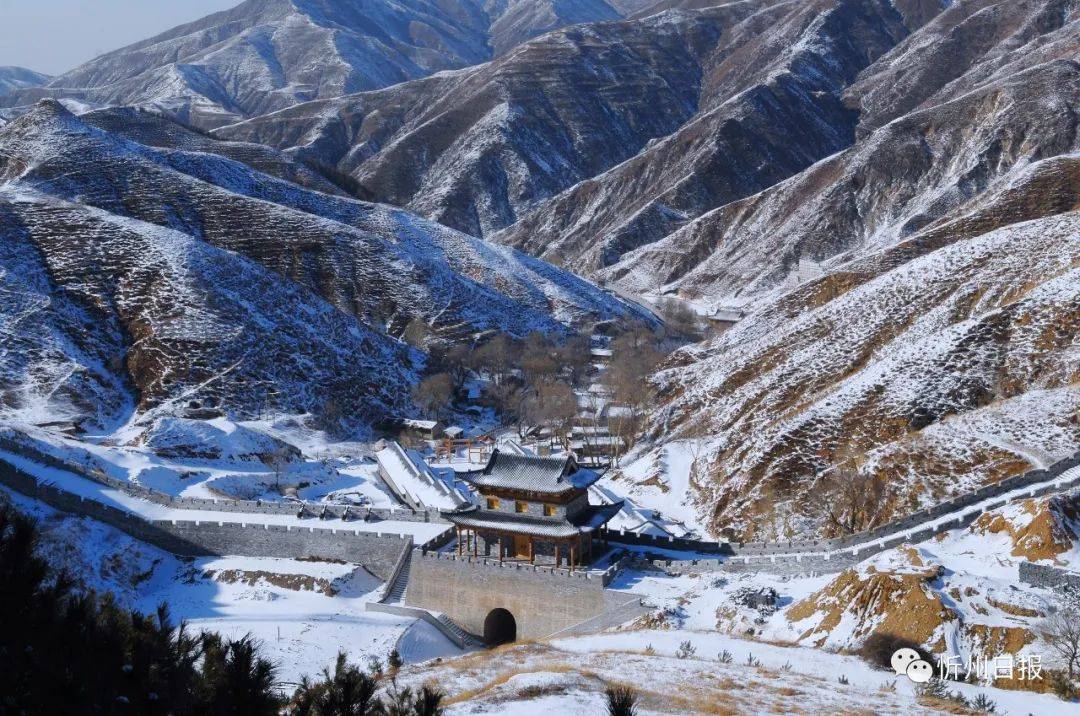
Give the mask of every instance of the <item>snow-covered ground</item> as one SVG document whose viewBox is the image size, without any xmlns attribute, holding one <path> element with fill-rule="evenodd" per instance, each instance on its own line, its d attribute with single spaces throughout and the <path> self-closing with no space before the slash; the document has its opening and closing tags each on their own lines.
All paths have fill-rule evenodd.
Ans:
<svg viewBox="0 0 1080 716">
<path fill-rule="evenodd" d="M 278 666 L 277 679 L 287 686 L 330 665 L 339 651 L 345 651 L 351 661 L 363 663 L 371 657 L 384 661 L 401 638 L 400 651 L 407 662 L 462 653 L 431 626 L 405 618 L 365 611 L 365 603 L 377 600 L 381 581 L 356 565 L 300 560 L 241 557 L 212 557 L 183 560 L 131 538 L 103 524 L 61 513 L 2 487 L 0 491 L 21 510 L 35 516 L 42 528 L 41 550 L 54 566 L 67 568 L 85 587 L 112 592 L 127 606 L 148 612 L 167 601 L 175 620 L 185 620 L 193 630 L 214 630 L 233 638 L 250 634 L 262 644 L 262 652 Z"/>
<path fill-rule="evenodd" d="M 225 512 L 173 508 L 147 501 L 63 470 L 44 466 L 17 455 L 0 450 L 0 455 L 8 462 L 70 493 L 114 507 L 150 520 L 196 521 L 278 525 L 296 527 L 313 527 L 311 520 L 288 514 Z M 419 543 L 430 540 L 447 529 L 443 524 L 397 520 L 384 520 L 376 522 L 363 522 L 345 521 L 339 518 L 319 519 L 317 526 L 321 528 L 390 534 L 411 535 Z"/>
<path fill-rule="evenodd" d="M 423 622 L 365 611 L 365 604 L 378 598 L 381 583 L 361 568 L 334 563 L 231 557 L 180 560 L 92 521 L 62 516 L 24 497 L 13 496 L 20 506 L 40 516 L 46 525 L 45 549 L 54 563 L 74 569 L 91 587 L 115 592 L 130 605 L 146 611 L 167 600 L 177 618 L 233 636 L 253 634 L 279 666 L 279 678 L 285 685 L 322 669 L 343 649 L 353 662 L 385 657 L 396 647 L 411 666 L 403 679 L 437 680 L 452 696 L 475 691 L 467 702 L 451 703 L 451 713 L 586 713 L 600 705 L 605 682 L 630 681 L 646 691 L 643 713 L 680 713 L 654 696 L 676 691 L 724 704 L 735 714 L 800 709 L 839 713 L 857 704 L 881 712 L 932 710 L 916 703 L 910 684 L 851 655 L 883 614 L 843 615 L 830 622 L 827 602 L 795 619 L 792 608 L 827 595 L 837 575 L 802 578 L 722 573 L 670 576 L 654 571 L 625 570 L 610 588 L 644 598 L 656 611 L 630 627 L 597 635 L 508 648 L 512 664 L 477 666 L 486 656 L 463 656 L 441 634 Z M 970 629 L 1033 631 L 1057 595 L 1018 583 L 1014 538 L 1005 530 L 973 526 L 900 550 L 889 550 L 857 566 L 857 579 L 870 580 L 877 573 L 913 574 L 941 566 L 939 575 L 919 586 L 957 615 L 934 630 L 951 653 L 967 658 L 978 645 Z M 125 475 L 173 494 L 190 494 L 194 483 L 169 490 L 170 479 L 185 483 L 183 469 L 239 481 L 265 470 L 241 445 L 262 440 L 240 431 L 240 440 L 218 446 L 230 456 L 211 459 L 160 456 L 138 444 L 119 445 L 48 436 L 55 452 L 101 466 L 112 476 Z M 675 520 L 684 516 L 694 529 L 690 499 L 694 445 L 678 443 L 628 456 L 622 478 L 604 477 L 593 500 L 633 498 L 627 520 L 636 516 L 655 525 L 683 526 Z M 336 446 L 308 435 L 294 463 L 299 471 L 325 472 L 330 478 L 298 489 L 301 498 L 355 501 L 357 495 L 370 495 L 372 504 L 393 504 L 359 446 Z M 5 458 L 68 490 L 151 518 L 313 524 L 288 515 L 250 515 L 171 509 L 147 503 L 101 484 L 5 454 Z M 1080 711 L 1049 696 L 955 683 L 968 698 L 983 691 L 1008 713 L 1067 713 Z M 408 533 L 423 541 L 439 525 L 387 520 L 369 525 L 323 520 L 317 526 Z M 995 511 L 1016 533 L 1040 519 L 1017 503 Z M 763 610 L 746 606 L 739 596 L 763 590 L 776 592 L 775 606 Z M 1080 569 L 1080 552 L 1075 542 L 1052 559 L 1058 565 Z M 286 431 L 273 431 L 266 423 L 256 432 L 293 445 Z M 464 470 L 477 467 L 461 456 L 443 469 Z M 674 653 L 687 640 L 696 654 L 680 659 Z M 1047 652 L 1037 639 L 1024 646 L 1022 653 Z M 723 651 L 731 652 L 732 664 L 716 661 Z M 693 711 L 692 701 L 671 701 Z M 218 424 L 224 436 L 238 432 Z M 751 653 L 760 665 L 746 665 Z"/>
<path fill-rule="evenodd" d="M 644 448 L 633 450 L 622 461 L 619 469 L 608 474 L 598 483 L 601 488 L 623 496 L 634 502 L 640 515 L 663 526 L 665 531 L 676 536 L 708 537 L 708 530 L 694 502 L 691 488 L 692 470 L 698 443 L 691 441 L 675 441 L 654 449 Z M 614 528 L 633 529 L 629 526 L 613 524 Z"/>
<path fill-rule="evenodd" d="M 509 647 L 434 664 L 407 667 L 398 677 L 404 684 L 436 683 L 450 694 L 448 714 L 593 714 L 605 711 L 604 688 L 610 684 L 630 684 L 639 694 L 639 714 L 721 713 L 726 714 L 803 713 L 967 713 L 919 702 L 912 683 L 890 672 L 874 669 L 857 657 L 750 641 L 712 632 L 679 629 L 625 631 Z M 982 693 L 997 705 L 997 713 L 1062 715 L 1078 713 L 1079 707 L 1065 703 L 1052 696 L 955 683 L 949 687 L 970 699 Z M 687 641 L 694 653 L 679 652 Z"/>
</svg>

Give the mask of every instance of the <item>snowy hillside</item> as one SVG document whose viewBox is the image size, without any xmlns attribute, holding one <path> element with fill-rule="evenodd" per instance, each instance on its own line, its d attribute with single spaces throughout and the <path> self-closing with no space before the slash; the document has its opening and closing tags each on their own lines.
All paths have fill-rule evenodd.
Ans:
<svg viewBox="0 0 1080 716">
<path fill-rule="evenodd" d="M 732 10 L 718 9 L 700 15 L 573 27 L 531 41 L 491 63 L 456 72 L 448 72 L 379 91 L 308 103 L 217 130 L 221 138 L 261 142 L 335 166 L 355 177 L 372 197 L 404 207 L 457 229 L 482 237 L 516 222 L 543 200 L 636 154 L 650 140 L 673 132 L 697 110 L 708 39 L 719 33 Z"/>
<path fill-rule="evenodd" d="M 251 155 L 270 172 L 316 181 L 282 157 L 247 150 L 243 145 L 191 145 L 185 132 L 155 132 L 153 123 L 123 123 L 141 143 L 93 126 L 112 124 L 99 112 L 82 121 L 54 103 L 44 103 L 0 132 L 5 285 L 14 300 L 3 303 L 5 330 L 12 340 L 1 365 L 10 399 L 5 407 L 35 421 L 109 426 L 131 411 L 163 406 L 256 414 L 264 409 L 319 413 L 331 406 L 364 424 L 408 405 L 417 356 L 395 339 L 414 316 L 454 337 L 496 329 L 520 336 L 532 330 L 562 332 L 571 324 L 631 316 L 631 309 L 592 285 L 542 262 L 440 227 L 398 210 L 312 191 L 257 171 L 233 158 Z"/>
<path fill-rule="evenodd" d="M 1062 459 L 1080 447 L 1075 349 L 1079 299 L 1080 213 L 1074 212 L 993 231 L 932 250 L 923 243 L 930 231 L 773 301 L 719 337 L 675 356 L 658 377 L 664 388 L 653 426 L 661 440 L 682 433 L 708 436 L 692 477 L 699 510 L 715 530 L 728 528 L 744 536 L 817 535 L 824 524 L 807 496 L 818 489 L 821 475 L 836 467 L 863 472 L 885 488 L 874 517 L 879 520 L 1027 469 Z M 926 254 L 905 261 L 918 246 Z"/>
</svg>

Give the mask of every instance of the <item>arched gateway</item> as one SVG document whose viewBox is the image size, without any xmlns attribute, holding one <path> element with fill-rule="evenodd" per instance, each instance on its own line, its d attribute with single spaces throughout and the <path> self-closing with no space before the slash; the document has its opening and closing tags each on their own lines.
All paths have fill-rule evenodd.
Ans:
<svg viewBox="0 0 1080 716">
<path fill-rule="evenodd" d="M 495 646 L 516 641 L 517 635 L 517 627 L 515 618 L 510 611 L 502 608 L 497 608 L 490 611 L 484 622 L 484 641 L 489 646 Z"/>
<path fill-rule="evenodd" d="M 608 605 L 604 578 L 589 571 L 596 548 L 604 548 L 604 527 L 622 507 L 622 503 L 591 505 L 588 491 L 600 476 L 594 471 L 580 467 L 572 457 L 535 457 L 494 451 L 485 469 L 465 477 L 480 493 L 476 503 L 440 513 L 456 528 L 457 544 L 445 550 L 422 551 L 411 560 L 406 605 L 441 612 L 468 633 L 482 635 L 488 644 L 506 643 L 521 638 L 542 638 L 604 613 Z"/>
</svg>

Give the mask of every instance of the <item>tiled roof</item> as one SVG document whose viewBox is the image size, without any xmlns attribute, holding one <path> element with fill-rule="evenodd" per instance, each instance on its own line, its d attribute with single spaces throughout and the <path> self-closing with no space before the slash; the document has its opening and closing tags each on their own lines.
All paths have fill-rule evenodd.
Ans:
<svg viewBox="0 0 1080 716">
<path fill-rule="evenodd" d="M 604 505 L 594 505 L 582 510 L 569 520 L 556 520 L 535 518 L 511 513 L 483 510 L 474 505 L 451 511 L 444 511 L 440 513 L 455 525 L 481 530 L 486 529 L 501 531 L 507 531 L 542 537 L 569 537 L 594 531 L 611 519 L 621 509 L 623 502 Z"/>
<path fill-rule="evenodd" d="M 475 486 L 522 490 L 544 493 L 557 494 L 576 489 L 583 489 L 593 484 L 600 477 L 594 471 L 578 467 L 572 457 L 538 457 L 505 453 L 496 449 L 483 471 L 468 478 Z"/>
</svg>

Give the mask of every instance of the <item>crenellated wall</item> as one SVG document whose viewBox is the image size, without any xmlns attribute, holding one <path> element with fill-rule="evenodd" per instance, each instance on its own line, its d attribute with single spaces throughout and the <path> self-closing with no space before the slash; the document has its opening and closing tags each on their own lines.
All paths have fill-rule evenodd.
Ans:
<svg viewBox="0 0 1080 716">
<path fill-rule="evenodd" d="M 805 541 L 742 543 L 711 542 L 611 531 L 607 533 L 608 541 L 615 543 L 717 555 L 717 559 L 653 559 L 652 564 L 669 572 L 684 573 L 707 571 L 760 571 L 790 576 L 817 573 L 835 573 L 885 550 L 904 544 L 924 541 L 949 530 L 966 527 L 987 511 L 1001 507 L 1011 500 L 1040 496 L 1080 487 L 1080 453 L 1044 469 L 1032 470 L 936 505 L 873 529 L 842 538 Z M 981 508 L 964 511 L 969 507 L 986 502 Z"/>
<path fill-rule="evenodd" d="M 59 510 L 95 519 L 118 529 L 135 538 L 181 556 L 235 555 L 265 557 L 329 559 L 361 564 L 379 578 L 388 579 L 403 552 L 412 548 L 413 538 L 408 535 L 342 529 L 205 521 L 146 520 L 132 513 L 41 483 L 31 475 L 0 459 L 0 483 Z"/>
</svg>

